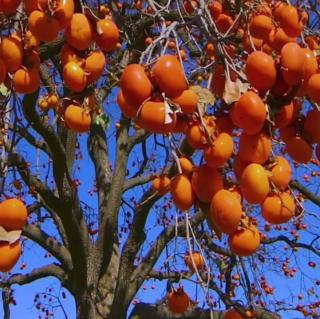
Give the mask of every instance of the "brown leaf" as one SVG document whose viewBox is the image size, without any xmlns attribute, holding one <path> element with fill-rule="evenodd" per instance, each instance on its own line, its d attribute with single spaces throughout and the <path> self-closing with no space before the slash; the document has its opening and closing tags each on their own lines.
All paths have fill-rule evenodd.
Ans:
<svg viewBox="0 0 320 319">
<path fill-rule="evenodd" d="M 213 94 L 209 89 L 199 86 L 192 86 L 188 88 L 198 94 L 199 98 L 199 103 L 214 105 L 216 99 L 215 98 Z"/>
<path fill-rule="evenodd" d="M 239 79 L 238 79 L 234 82 L 229 79 L 230 80 L 226 80 L 225 85 L 223 96 L 223 100 L 228 104 L 238 101 L 242 93 L 246 92 L 248 89 L 249 85 L 248 83 L 244 83 Z"/>
</svg>

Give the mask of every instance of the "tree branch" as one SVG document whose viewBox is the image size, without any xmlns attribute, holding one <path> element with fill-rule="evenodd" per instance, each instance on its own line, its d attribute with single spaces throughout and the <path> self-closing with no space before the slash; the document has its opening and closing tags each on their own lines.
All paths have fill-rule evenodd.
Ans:
<svg viewBox="0 0 320 319">
<path fill-rule="evenodd" d="M 320 197 L 318 196 L 307 188 L 308 187 L 303 186 L 301 183 L 296 180 L 292 180 L 290 184 L 291 187 L 297 190 L 304 195 L 305 195 L 307 199 L 311 201 L 318 206 L 320 206 Z"/>
<path fill-rule="evenodd" d="M 23 229 L 23 235 L 27 237 L 35 242 L 41 246 L 49 252 L 61 263 L 63 268 L 67 272 L 71 271 L 73 268 L 71 257 L 69 252 L 66 247 L 61 244 L 38 227 L 30 224 L 27 224 Z"/>
</svg>

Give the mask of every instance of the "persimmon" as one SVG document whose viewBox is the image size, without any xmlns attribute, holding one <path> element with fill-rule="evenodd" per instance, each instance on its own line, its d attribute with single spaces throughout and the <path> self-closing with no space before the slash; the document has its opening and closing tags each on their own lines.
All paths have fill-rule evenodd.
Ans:
<svg viewBox="0 0 320 319">
<path fill-rule="evenodd" d="M 87 83 L 89 84 L 94 82 L 98 80 L 102 74 L 104 70 L 104 68 L 106 64 L 106 60 L 105 56 L 102 51 L 93 51 L 87 56 L 85 60 L 84 71 L 88 73 L 87 78 Z"/>
<path fill-rule="evenodd" d="M 184 259 L 186 264 L 192 272 L 194 269 L 193 263 L 194 262 L 195 265 L 197 270 L 201 270 L 203 269 L 205 264 L 204 259 L 200 252 L 193 252 L 191 257 L 191 255 L 189 253 L 185 255 Z M 193 261 L 192 260 L 193 258 Z"/>
<path fill-rule="evenodd" d="M 98 21 L 96 27 L 96 31 L 95 40 L 100 48 L 100 49 L 104 51 L 109 52 L 115 49 L 119 40 L 120 36 L 118 27 L 117 26 L 112 20 L 108 18 L 105 18 Z"/>
<path fill-rule="evenodd" d="M 183 174 L 188 177 L 192 177 L 190 176 L 192 175 L 194 166 L 191 160 L 186 157 L 180 157 L 179 160 L 182 172 L 182 174 Z"/>
<path fill-rule="evenodd" d="M 312 156 L 312 148 L 308 143 L 308 142 L 301 137 L 299 136 L 295 136 L 290 138 L 286 141 L 286 150 L 292 159 L 300 163 L 307 163 L 311 160 Z"/>
<path fill-rule="evenodd" d="M 232 25 L 234 21 L 233 20 L 231 16 L 227 14 L 221 12 L 215 21 L 216 26 L 219 32 L 222 33 L 226 33 Z"/>
<path fill-rule="evenodd" d="M 270 32 L 268 42 L 273 49 L 278 52 L 280 52 L 283 46 L 288 43 L 296 43 L 297 38 L 288 36 L 282 28 L 278 28 L 275 30 L 273 30 Z"/>
<path fill-rule="evenodd" d="M 18 93 L 25 94 L 29 94 L 33 93 L 39 89 L 40 85 L 40 78 L 38 70 L 31 70 L 23 68 L 19 68 L 14 74 L 12 79 L 12 83 L 14 90 Z"/>
<path fill-rule="evenodd" d="M 259 231 L 256 226 L 255 227 L 252 223 L 248 228 L 237 230 L 231 234 L 229 236 L 228 241 L 230 249 L 234 254 L 241 256 L 249 256 L 253 254 L 259 249 L 260 243 L 260 235 Z"/>
<path fill-rule="evenodd" d="M 39 72 L 40 68 L 40 57 L 38 52 L 34 50 L 33 50 L 26 55 L 25 55 L 23 63 L 24 67 L 25 67 L 30 70 L 33 70 Z"/>
<path fill-rule="evenodd" d="M 8 15 L 10 14 L 14 14 L 19 6 L 21 2 L 21 0 L 0 0 L 0 12 L 1 12 Z"/>
<path fill-rule="evenodd" d="M 152 184 L 153 189 L 158 192 L 159 195 L 163 195 L 170 191 L 170 178 L 166 175 L 162 174 L 164 175 L 157 176 L 157 177 L 153 179 Z"/>
<path fill-rule="evenodd" d="M 3 83 L 5 80 L 7 73 L 7 69 L 5 64 L 3 60 L 3 59 L 0 58 L 0 83 Z"/>
<path fill-rule="evenodd" d="M 294 99 L 289 103 L 282 106 L 279 113 L 275 116 L 275 126 L 279 128 L 282 128 L 291 125 L 295 120 L 299 114 L 302 106 L 302 104 L 300 100 Z"/>
<path fill-rule="evenodd" d="M 319 143 L 320 141 L 320 113 L 318 110 L 314 109 L 307 113 L 304 124 L 304 130 L 308 135 L 309 139 L 314 143 Z"/>
<path fill-rule="evenodd" d="M 37 50 L 39 47 L 40 43 L 40 39 L 35 36 L 29 29 L 25 34 L 24 37 L 24 45 L 26 50 Z"/>
<path fill-rule="evenodd" d="M 166 114 L 167 111 L 164 102 L 147 101 L 142 105 L 141 110 L 138 117 L 140 125 L 147 130 L 151 132 L 156 133 L 165 134 L 170 132 L 174 129 L 176 121 L 176 117 L 175 113 Z"/>
<path fill-rule="evenodd" d="M 133 106 L 139 108 L 142 103 L 151 96 L 152 89 L 152 85 L 142 65 L 136 64 L 129 64 L 124 70 L 121 76 L 120 81 L 120 86 L 122 90 L 124 96 L 128 104 Z"/>
<path fill-rule="evenodd" d="M 274 159 L 274 163 L 272 163 L 271 172 L 271 176 L 269 177 L 272 183 L 280 190 L 285 190 L 288 186 L 292 178 L 292 170 L 290 164 L 284 157 L 280 156 L 276 156 Z"/>
<path fill-rule="evenodd" d="M 233 166 L 233 170 L 234 174 L 238 181 L 242 180 L 241 179 L 242 174 L 244 170 L 248 164 L 249 163 L 244 162 L 239 155 L 240 154 L 238 154 L 234 156 Z"/>
<path fill-rule="evenodd" d="M 295 203 L 294 199 L 291 195 L 286 192 L 279 194 L 273 194 L 268 196 L 264 201 L 261 206 L 262 214 L 263 218 L 268 222 L 272 224 L 280 224 L 288 222 L 294 215 L 295 211 Z"/>
<path fill-rule="evenodd" d="M 208 138 L 212 136 L 215 130 L 216 125 L 214 119 L 210 117 L 204 120 L 206 128 L 202 127 L 200 123 L 194 123 L 190 125 L 189 126 L 186 133 L 187 141 L 189 145 L 195 149 L 204 149 L 208 144 Z M 209 134 L 209 136 L 206 135 Z"/>
<path fill-rule="evenodd" d="M 170 311 L 176 314 L 183 314 L 188 308 L 190 303 L 190 299 L 188 295 L 184 292 L 183 288 L 179 288 L 176 290 L 174 290 L 168 294 L 167 299 L 167 304 Z"/>
<path fill-rule="evenodd" d="M 278 70 L 275 84 L 272 88 L 270 92 L 271 93 L 273 97 L 278 98 L 284 97 L 289 91 L 290 93 L 291 86 L 286 83 L 283 78 L 282 74 L 280 70 Z"/>
<path fill-rule="evenodd" d="M 154 65 L 152 69 L 152 73 L 155 80 L 160 90 L 170 97 L 177 97 L 183 93 L 183 91 L 187 89 L 187 84 L 185 76 L 184 71 L 179 61 L 175 56 L 171 55 L 162 55 L 157 61 Z"/>
<path fill-rule="evenodd" d="M 275 17 L 279 21 L 280 25 L 289 36 L 294 37 L 298 37 L 302 31 L 303 27 L 303 25 L 300 21 L 299 15 L 298 11 L 296 7 L 292 5 L 283 5 L 278 8 L 278 11 Z"/>
<path fill-rule="evenodd" d="M 216 168 L 212 168 L 205 164 L 202 164 L 201 166 L 194 168 L 194 172 L 193 172 L 191 181 L 193 189 L 196 195 L 199 200 L 205 203 L 210 203 L 215 193 L 221 189 L 223 189 L 223 182 L 221 174 Z"/>
<path fill-rule="evenodd" d="M 192 90 L 188 89 L 182 92 L 182 94 L 172 99 L 173 102 L 178 104 L 180 106 L 182 113 L 187 114 L 188 114 L 192 113 L 196 111 L 199 99 L 198 95 Z"/>
<path fill-rule="evenodd" d="M 86 132 L 90 129 L 91 123 L 91 117 L 89 113 L 84 109 L 78 105 L 70 104 L 65 111 L 64 118 L 66 123 L 69 128 L 78 133 L 81 133 Z"/>
<path fill-rule="evenodd" d="M 273 28 L 273 24 L 272 20 L 269 16 L 262 14 L 258 14 L 251 19 L 249 26 L 249 30 L 251 35 L 256 38 L 266 40 L 264 39 L 268 39 L 269 34 Z"/>
<path fill-rule="evenodd" d="M 57 1 L 53 1 L 54 5 L 54 17 L 58 20 L 60 27 L 61 28 L 65 28 L 70 22 L 75 10 L 74 0 L 55 0 Z"/>
<path fill-rule="evenodd" d="M 252 163 L 247 166 L 244 170 L 241 177 L 240 185 L 242 193 L 244 197 L 248 202 L 252 204 L 256 204 L 260 203 L 265 199 L 268 194 L 270 190 L 268 176 L 266 171 L 260 164 Z"/>
<path fill-rule="evenodd" d="M 208 8 L 213 19 L 216 20 L 218 17 L 223 11 L 223 6 L 221 2 L 219 1 L 214 0 L 208 4 Z"/>
<path fill-rule="evenodd" d="M 61 58 L 61 62 L 63 66 L 69 62 L 80 62 L 81 60 L 81 58 L 76 54 L 75 49 L 68 44 L 66 42 L 61 49 L 60 54 Z"/>
<path fill-rule="evenodd" d="M 225 133 L 220 133 L 214 140 L 212 145 L 207 146 L 204 151 L 204 157 L 208 166 L 213 167 L 218 167 L 222 166 L 228 161 L 231 156 L 233 152 L 234 144 L 232 138 L 229 134 Z"/>
<path fill-rule="evenodd" d="M 240 99 L 235 103 L 230 112 L 232 122 L 237 126 L 243 129 L 245 133 L 250 134 L 256 134 L 260 132 L 265 122 L 266 116 L 266 106 L 258 95 L 253 92 L 249 91 L 241 95 Z"/>
<path fill-rule="evenodd" d="M 22 249 L 20 241 L 19 240 L 11 244 L 7 242 L 0 242 L 0 253 L 1 257 L 0 262 L 0 271 L 3 272 L 7 272 L 11 270 L 15 265 L 19 259 L 21 255 Z"/>
<path fill-rule="evenodd" d="M 304 80 L 307 82 L 311 76 L 317 73 L 318 69 L 318 65 L 316 56 L 313 51 L 308 48 L 302 48 L 303 52 L 305 53 L 304 70 Z"/>
<path fill-rule="evenodd" d="M 229 309 L 231 310 L 228 310 L 225 314 L 223 319 L 245 319 L 239 312 L 234 309 Z"/>
<path fill-rule="evenodd" d="M 305 67 L 304 63 L 306 59 L 305 53 L 301 47 L 296 43 L 287 43 L 282 47 L 281 52 L 281 61 L 282 69 L 281 69 L 284 81 L 290 85 L 295 85 L 301 82 L 304 74 L 304 67 Z M 291 57 L 295 57 L 294 59 Z"/>
<path fill-rule="evenodd" d="M 276 71 L 275 63 L 272 56 L 260 51 L 253 51 L 248 57 L 246 61 L 246 65 L 245 70 L 249 83 L 260 92 L 264 92 L 272 88 L 276 81 L 277 69 Z"/>
<path fill-rule="evenodd" d="M 66 64 L 63 69 L 63 80 L 65 85 L 70 89 L 75 92 L 80 92 L 84 90 L 87 84 L 87 78 L 85 72 L 81 66 L 77 63 L 73 61 L 71 61 Z"/>
<path fill-rule="evenodd" d="M 117 103 L 123 114 L 128 118 L 134 118 L 136 115 L 138 110 L 139 109 L 128 104 L 124 97 L 121 88 L 117 96 Z"/>
<path fill-rule="evenodd" d="M 13 72 L 17 70 L 22 65 L 23 59 L 23 44 L 21 38 L 17 36 L 13 35 L 6 37 L 1 41 L 0 48 L 0 55 L 7 68 L 8 72 Z"/>
<path fill-rule="evenodd" d="M 68 44 L 75 48 L 79 50 L 83 50 L 88 49 L 93 39 L 93 29 L 89 20 L 84 14 L 80 13 L 74 13 L 71 18 L 70 22 L 65 29 L 65 34 Z"/>
<path fill-rule="evenodd" d="M 244 132 L 240 135 L 239 148 L 239 153 L 240 157 L 244 162 L 251 163 L 255 163 L 262 164 L 266 162 L 271 154 L 272 146 L 271 138 L 263 132 L 253 135 L 249 135 Z"/>
<path fill-rule="evenodd" d="M 320 103 L 320 73 L 316 73 L 310 77 L 307 83 L 307 92 L 312 101 L 316 103 Z"/>
<path fill-rule="evenodd" d="M 178 174 L 171 180 L 170 187 L 170 192 L 174 203 L 178 209 L 183 210 L 183 211 L 188 210 L 193 206 L 195 199 L 195 197 L 193 189 L 190 181 L 189 178 L 182 174 Z"/>
<path fill-rule="evenodd" d="M 233 233 L 237 228 L 239 224 L 241 218 L 242 212 L 242 206 L 240 202 L 238 197 L 233 193 L 224 189 L 220 189 L 222 190 L 217 191 L 213 197 L 211 201 L 210 210 L 210 217 L 213 223 L 217 226 L 220 231 L 224 233 L 229 234 Z"/>
<path fill-rule="evenodd" d="M 279 132 L 280 134 L 280 138 L 285 142 L 286 142 L 291 138 L 296 136 L 297 134 L 297 130 L 295 126 L 294 125 L 291 125 L 287 126 L 280 128 Z"/>
<path fill-rule="evenodd" d="M 55 40 L 56 39 L 60 29 L 59 22 L 55 18 L 48 14 L 39 10 L 34 10 L 36 11 L 32 11 L 28 18 L 28 25 L 30 30 L 35 37 L 44 42 L 51 42 Z"/>
<path fill-rule="evenodd" d="M 47 8 L 47 0 L 25 0 L 25 8 L 27 15 L 29 15 L 33 12 L 32 11 L 38 10 L 43 11 Z"/>
<path fill-rule="evenodd" d="M 0 203 L 0 225 L 6 229 L 7 231 L 18 230 L 22 229 L 26 223 L 28 214 L 27 209 L 24 203 L 18 199 L 14 198 L 12 198 L 4 201 Z"/>
<path fill-rule="evenodd" d="M 244 50 L 250 53 L 254 51 L 254 47 L 257 50 L 263 49 L 262 48 L 264 41 L 264 40 L 256 38 L 246 32 L 244 32 L 244 34 L 242 37 L 242 42 Z"/>
</svg>

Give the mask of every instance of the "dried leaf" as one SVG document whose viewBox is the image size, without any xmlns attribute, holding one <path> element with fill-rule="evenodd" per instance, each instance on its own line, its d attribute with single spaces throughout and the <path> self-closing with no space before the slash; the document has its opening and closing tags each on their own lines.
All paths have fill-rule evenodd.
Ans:
<svg viewBox="0 0 320 319">
<path fill-rule="evenodd" d="M 199 103 L 214 105 L 216 99 L 215 98 L 213 94 L 209 89 L 199 86 L 191 86 L 189 89 L 193 91 L 198 94 L 199 98 Z"/>
<path fill-rule="evenodd" d="M 1 85 L 0 83 L 0 93 L 3 97 L 7 97 L 9 93 L 9 89 L 2 83 Z"/>
<path fill-rule="evenodd" d="M 10 242 L 8 243 L 11 244 L 15 242 L 20 238 L 22 231 L 20 230 L 6 231 L 1 225 L 0 228 L 0 241 Z"/>
<path fill-rule="evenodd" d="M 248 83 L 244 83 L 239 79 L 238 79 L 234 82 L 230 80 L 226 80 L 225 85 L 223 96 L 223 100 L 228 104 L 238 101 L 242 93 L 246 92 L 248 89 L 249 85 Z"/>
<path fill-rule="evenodd" d="M 164 123 L 167 124 L 168 124 L 172 123 L 173 120 L 171 115 L 174 113 L 169 104 L 166 99 L 165 101 L 164 99 L 165 113 L 165 119 Z"/>
</svg>

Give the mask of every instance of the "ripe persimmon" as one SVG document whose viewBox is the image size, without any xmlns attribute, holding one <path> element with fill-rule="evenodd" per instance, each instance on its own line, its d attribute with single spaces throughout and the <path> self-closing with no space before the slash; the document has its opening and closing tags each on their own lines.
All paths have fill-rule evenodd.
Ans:
<svg viewBox="0 0 320 319">
<path fill-rule="evenodd" d="M 170 191 L 170 179 L 167 175 L 163 174 L 163 175 L 158 176 L 153 179 L 152 184 L 153 189 L 159 193 L 157 194 L 163 195 Z"/>
<path fill-rule="evenodd" d="M 37 70 L 28 69 L 24 68 L 19 68 L 14 74 L 12 79 L 12 83 L 13 87 L 17 93 L 25 94 L 29 94 L 33 93 L 39 89 L 40 84 L 40 80 L 39 71 Z"/>
<path fill-rule="evenodd" d="M 285 190 L 288 186 L 292 178 L 292 170 L 290 164 L 287 159 L 281 156 L 276 156 L 274 159 L 274 164 L 273 162 L 270 172 L 271 170 L 271 176 L 269 177 L 272 183 L 280 190 Z"/>
<path fill-rule="evenodd" d="M 227 311 L 224 316 L 223 319 L 245 319 L 239 312 L 234 309 L 231 309 Z"/>
<path fill-rule="evenodd" d="M 192 175 L 194 166 L 191 160 L 186 157 L 180 157 L 179 160 L 182 172 L 182 174 L 183 174 L 188 177 L 192 177 L 190 176 Z"/>
<path fill-rule="evenodd" d="M 275 63 L 272 56 L 260 51 L 253 51 L 248 57 L 246 61 L 246 65 L 245 70 L 249 83 L 260 92 L 264 92 L 272 88 L 276 81 L 277 69 L 276 71 Z"/>
<path fill-rule="evenodd" d="M 81 133 L 86 132 L 90 129 L 91 123 L 91 117 L 90 115 L 86 110 L 79 106 L 72 104 L 70 105 L 69 105 L 65 111 L 64 118 L 66 123 L 69 128 L 78 133 Z"/>
<path fill-rule="evenodd" d="M 98 21 L 96 27 L 96 31 L 95 40 L 100 48 L 100 49 L 104 51 L 109 52 L 115 49 L 119 40 L 120 37 L 119 30 L 116 24 L 109 18 L 105 18 Z"/>
<path fill-rule="evenodd" d="M 291 125 L 295 120 L 299 114 L 302 106 L 302 104 L 300 100 L 295 99 L 290 102 L 282 106 L 281 107 L 280 111 L 275 117 L 275 126 L 279 128 L 282 128 Z"/>
<path fill-rule="evenodd" d="M 178 104 L 180 106 L 182 113 L 187 114 L 188 114 L 192 113 L 196 111 L 199 99 L 198 95 L 192 90 L 188 89 L 182 92 L 182 94 L 172 99 L 173 102 Z"/>
<path fill-rule="evenodd" d="M 147 101 L 142 105 L 141 110 L 138 117 L 139 125 L 144 128 L 150 132 L 164 134 L 171 132 L 174 129 L 176 121 L 176 117 L 175 113 L 166 114 L 166 110 L 165 103 L 161 102 Z"/>
<path fill-rule="evenodd" d="M 265 199 L 268 194 L 270 190 L 268 176 L 266 171 L 260 164 L 252 163 L 247 166 L 244 170 L 241 177 L 240 185 L 242 193 L 244 197 L 248 202 L 252 204 L 256 204 L 260 203 Z"/>
<path fill-rule="evenodd" d="M 307 83 L 307 92 L 312 101 L 316 103 L 320 103 L 320 73 L 316 73 L 310 77 Z"/>
<path fill-rule="evenodd" d="M 11 270 L 15 265 L 20 257 L 22 250 L 21 244 L 19 240 L 11 244 L 7 242 L 1 241 L 0 244 L 0 254 L 2 258 L 0 260 L 0 271 L 3 272 L 7 272 Z"/>
<path fill-rule="evenodd" d="M 249 163 L 244 162 L 239 155 L 240 154 L 238 154 L 234 156 L 233 165 L 233 170 L 234 174 L 238 181 L 242 180 L 241 179 L 242 174 L 244 170 L 248 164 Z"/>
<path fill-rule="evenodd" d="M 205 164 L 202 164 L 201 166 L 194 168 L 194 172 L 193 172 L 191 181 L 193 189 L 196 195 L 199 200 L 205 203 L 210 203 L 215 193 L 221 189 L 223 189 L 223 182 L 221 174 L 216 168 L 212 168 Z"/>
<path fill-rule="evenodd" d="M 195 197 L 193 189 L 190 181 L 189 178 L 182 174 L 177 174 L 171 181 L 170 186 L 170 190 L 173 201 L 177 208 L 181 210 L 188 210 L 193 206 L 195 199 Z"/>
<path fill-rule="evenodd" d="M 286 141 L 286 150 L 292 159 L 300 163 L 307 163 L 311 160 L 312 156 L 312 148 L 308 143 L 306 140 L 299 136 L 295 136 L 290 138 Z"/>
<path fill-rule="evenodd" d="M 268 39 L 269 34 L 273 28 L 273 24 L 272 20 L 269 16 L 262 14 L 258 14 L 251 19 L 249 26 L 249 30 L 251 35 L 256 38 L 265 40 Z"/>
<path fill-rule="evenodd" d="M 81 66 L 77 63 L 73 61 L 71 61 L 66 64 L 63 69 L 63 80 L 65 85 L 70 89 L 75 92 L 80 92 L 84 90 L 87 84 L 87 78 L 85 72 Z"/>
<path fill-rule="evenodd" d="M 0 58 L 0 83 L 3 83 L 5 80 L 7 73 L 7 69 L 5 64 L 3 60 L 3 59 Z"/>
<path fill-rule="evenodd" d="M 87 83 L 89 84 L 94 82 L 98 80 L 102 74 L 103 73 L 106 62 L 106 60 L 105 56 L 102 51 L 93 51 L 87 56 L 85 60 L 84 71 L 87 72 Z"/>
<path fill-rule="evenodd" d="M 214 140 L 212 145 L 207 146 L 204 151 L 204 157 L 208 166 L 213 167 L 218 167 L 222 166 L 228 161 L 231 156 L 233 152 L 234 145 L 232 137 L 229 134 L 225 133 L 220 133 Z"/>
<path fill-rule="evenodd" d="M 291 42 L 284 45 L 281 50 L 281 58 L 282 74 L 284 81 L 290 85 L 295 85 L 300 83 L 303 78 L 304 74 L 304 70 L 306 57 L 304 52 L 302 48 L 296 43 L 291 43 Z M 293 59 L 292 57 L 296 57 Z"/>
<path fill-rule="evenodd" d="M 231 234 L 229 236 L 228 241 L 230 249 L 234 254 L 241 256 L 249 256 L 255 253 L 258 249 L 260 245 L 260 235 L 259 231 L 256 226 L 255 227 L 252 223 L 248 228 L 237 230 Z"/>
<path fill-rule="evenodd" d="M 266 162 L 271 154 L 272 146 L 271 138 L 263 132 L 253 135 L 249 135 L 243 132 L 240 137 L 239 146 L 239 153 L 240 157 L 244 162 L 249 163 L 255 163 L 262 164 Z"/>
<path fill-rule="evenodd" d="M 223 13 L 220 13 L 215 22 L 217 28 L 220 33 L 226 33 L 232 25 L 234 21 L 233 20 L 231 16 L 227 14 Z"/>
<path fill-rule="evenodd" d="M 21 0 L 0 0 L 0 12 L 2 12 L 4 14 L 9 15 L 15 13 L 21 2 Z"/>
<path fill-rule="evenodd" d="M 154 65 L 152 69 L 152 73 L 156 83 L 161 91 L 165 93 L 169 97 L 177 97 L 183 93 L 183 91 L 187 89 L 187 84 L 185 76 L 184 71 L 179 61 L 175 56 L 171 55 L 162 55 L 157 61 Z"/>
<path fill-rule="evenodd" d="M 139 109 L 128 104 L 124 97 L 121 88 L 117 96 L 117 103 L 123 114 L 128 118 L 132 118 L 136 117 L 136 115 L 138 110 Z"/>
<path fill-rule="evenodd" d="M 280 224 L 288 222 L 294 215 L 295 211 L 295 203 L 294 199 L 291 195 L 286 192 L 279 194 L 274 194 L 267 196 L 261 206 L 262 214 L 263 218 L 268 222 L 272 224 Z"/>
<path fill-rule="evenodd" d="M 28 25 L 30 30 L 35 37 L 44 42 L 50 42 L 55 40 L 56 39 L 59 32 L 60 28 L 59 22 L 55 18 L 48 14 L 39 10 L 34 10 L 36 11 L 32 11 L 28 18 Z"/>
<path fill-rule="evenodd" d="M 136 64 L 129 64 L 124 70 L 121 76 L 120 81 L 120 85 L 123 94 L 128 104 L 133 106 L 139 108 L 142 103 L 151 96 L 152 89 L 152 85 L 142 65 Z"/>
<path fill-rule="evenodd" d="M 192 272 L 194 269 L 193 263 L 194 262 L 195 265 L 197 270 L 199 270 L 203 269 L 205 264 L 204 259 L 200 252 L 193 252 L 192 254 L 192 258 L 191 255 L 189 253 L 185 255 L 184 259 L 186 264 Z M 193 258 L 193 261 L 192 260 Z"/>
<path fill-rule="evenodd" d="M 266 107 L 264 103 L 258 95 L 251 91 L 249 91 L 241 95 L 240 99 L 235 103 L 231 109 L 230 113 L 232 122 L 237 126 L 243 129 L 246 134 L 256 134 L 260 132 L 265 122 L 266 116 Z"/>
<path fill-rule="evenodd" d="M 0 203 L 0 225 L 6 229 L 7 231 L 18 230 L 22 229 L 26 223 L 28 214 L 27 209 L 24 203 L 18 199 L 14 198 L 12 198 L 4 201 Z"/>
<path fill-rule="evenodd" d="M 89 19 L 84 14 L 80 13 L 74 13 L 72 16 L 68 25 L 65 29 L 65 34 L 68 44 L 75 48 L 79 50 L 83 50 L 88 49 L 93 39 L 93 29 Z"/>
<path fill-rule="evenodd" d="M 318 110 L 314 109 L 307 113 L 304 124 L 304 132 L 308 134 L 308 138 L 310 139 L 312 143 L 319 143 L 320 141 L 320 113 Z"/>
<path fill-rule="evenodd" d="M 2 59 L 5 64 L 7 69 L 9 72 L 13 72 L 17 70 L 22 65 L 23 59 L 23 44 L 21 38 L 15 35 L 11 35 L 11 36 L 6 37 L 1 41 L 0 48 L 0 55 Z"/>
<path fill-rule="evenodd" d="M 167 299 L 167 303 L 169 310 L 175 314 L 183 314 L 188 308 L 190 303 L 190 299 L 188 295 L 184 292 L 183 288 L 177 288 L 179 289 L 173 291 L 168 294 Z"/>
<path fill-rule="evenodd" d="M 211 201 L 210 210 L 210 217 L 214 225 L 216 225 L 221 232 L 228 234 L 230 234 L 236 231 L 240 221 L 242 213 L 242 206 L 240 202 L 238 197 L 233 193 L 224 189 L 220 189 L 222 190 L 217 191 L 213 197 Z"/>
<path fill-rule="evenodd" d="M 200 123 L 194 123 L 190 125 L 189 126 L 186 133 L 187 141 L 189 145 L 195 149 L 203 149 L 207 147 L 208 143 L 208 138 L 212 136 L 215 130 L 216 125 L 214 119 L 210 117 L 204 120 L 206 128 L 202 127 Z M 206 136 L 208 132 L 209 136 Z"/>
</svg>

